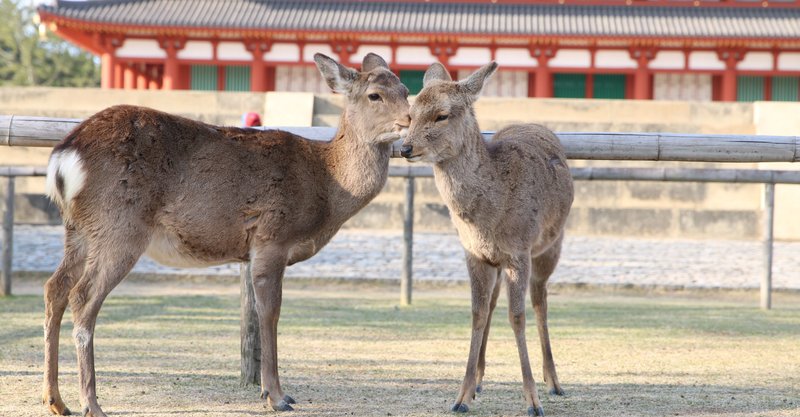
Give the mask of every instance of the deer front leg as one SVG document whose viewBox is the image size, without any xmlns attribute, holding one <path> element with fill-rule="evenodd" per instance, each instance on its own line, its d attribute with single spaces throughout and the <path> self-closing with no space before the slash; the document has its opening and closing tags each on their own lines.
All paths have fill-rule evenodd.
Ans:
<svg viewBox="0 0 800 417">
<path fill-rule="evenodd" d="M 280 385 L 278 370 L 277 337 L 277 330 L 282 300 L 282 280 L 287 261 L 288 251 L 279 247 L 271 246 L 257 250 L 251 260 L 251 267 L 256 309 L 259 321 L 261 352 L 261 398 L 267 399 L 272 408 L 277 411 L 289 411 L 293 410 L 290 404 L 296 403 L 291 397 L 284 395 Z"/>
<path fill-rule="evenodd" d="M 493 290 L 489 310 L 489 314 L 485 329 L 483 336 L 483 340 L 478 361 L 477 380 L 476 393 L 481 393 L 482 389 L 482 383 L 485 373 L 485 368 L 486 362 L 485 358 L 486 354 L 488 337 L 490 332 L 491 322 L 493 316 L 493 312 L 496 307 L 502 284 L 502 278 L 501 280 L 502 270 L 497 268 L 496 273 L 497 279 Z"/>
<path fill-rule="evenodd" d="M 529 359 L 525 335 L 525 327 L 526 321 L 525 310 L 527 286 L 530 278 L 531 264 L 530 254 L 524 254 L 513 259 L 507 268 L 508 282 L 509 320 L 514 332 L 520 360 L 520 364 L 523 381 L 523 389 L 525 398 L 528 405 L 528 416 L 544 416 L 543 408 L 539 399 L 531 369 Z"/>
<path fill-rule="evenodd" d="M 477 386 L 478 363 L 481 349 L 484 341 L 484 336 L 489 318 L 492 291 L 495 286 L 497 275 L 491 266 L 467 253 L 467 265 L 470 275 L 472 302 L 472 330 L 471 341 L 465 376 L 462 385 L 461 389 L 451 410 L 457 412 L 467 412 L 476 392 Z"/>
</svg>

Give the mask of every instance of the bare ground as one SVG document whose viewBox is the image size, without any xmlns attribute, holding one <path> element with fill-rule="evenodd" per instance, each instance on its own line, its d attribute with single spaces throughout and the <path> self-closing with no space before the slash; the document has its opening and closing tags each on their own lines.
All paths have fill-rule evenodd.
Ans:
<svg viewBox="0 0 800 417">
<path fill-rule="evenodd" d="M 772 312 L 757 310 L 757 293 L 699 292 L 665 293 L 560 289 L 550 297 L 550 327 L 560 379 L 568 395 L 554 398 L 544 394 L 539 349 L 532 312 L 528 320 L 528 339 L 533 368 L 547 416 L 800 416 L 800 294 L 776 293 Z M 398 289 L 390 285 L 289 281 L 285 290 L 279 340 L 282 380 L 285 391 L 298 400 L 294 416 L 382 416 L 447 415 L 462 378 L 469 344 L 470 313 L 468 288 L 461 286 L 428 286 L 417 289 L 413 307 L 398 307 Z M 110 416 L 235 416 L 274 415 L 258 397 L 258 387 L 239 387 L 239 330 L 238 287 L 234 281 L 170 282 L 149 279 L 127 281 L 107 300 L 98 323 L 96 341 L 99 401 Z M 41 400 L 43 306 L 40 279 L 15 280 L 16 296 L 0 300 L 0 416 L 47 416 Z M 487 357 L 486 386 L 469 415 L 521 415 L 525 412 L 516 350 L 502 300 L 494 318 Z M 70 337 L 71 325 L 67 317 L 61 336 L 61 391 L 69 407 L 79 412 L 74 348 Z"/>
</svg>

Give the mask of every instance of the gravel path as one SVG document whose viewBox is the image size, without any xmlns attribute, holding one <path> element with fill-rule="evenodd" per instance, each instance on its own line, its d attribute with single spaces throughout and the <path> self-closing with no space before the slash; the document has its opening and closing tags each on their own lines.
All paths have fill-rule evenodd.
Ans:
<svg viewBox="0 0 800 417">
<path fill-rule="evenodd" d="M 690 240 L 567 236 L 565 241 L 560 264 L 550 282 L 650 286 L 721 288 L 757 288 L 763 268 L 762 243 L 754 241 Z M 343 230 L 315 257 L 287 269 L 287 277 L 309 277 L 398 279 L 401 273 L 402 231 Z M 456 234 L 416 233 L 414 237 L 414 280 L 455 281 L 467 279 L 463 253 Z M 15 271 L 53 271 L 61 259 L 63 231 L 61 226 L 20 226 L 15 227 L 13 267 Z M 800 289 L 800 242 L 776 242 L 774 247 L 773 288 Z M 239 264 L 200 269 L 180 269 L 161 266 L 146 258 L 141 258 L 133 272 L 168 274 L 239 275 Z"/>
</svg>

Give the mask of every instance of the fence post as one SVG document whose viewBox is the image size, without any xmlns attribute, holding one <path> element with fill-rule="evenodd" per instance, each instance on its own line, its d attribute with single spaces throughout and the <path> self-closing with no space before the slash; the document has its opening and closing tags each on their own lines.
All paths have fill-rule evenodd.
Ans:
<svg viewBox="0 0 800 417">
<path fill-rule="evenodd" d="M 15 177 L 8 175 L 5 190 L 2 241 L 2 264 L 0 273 L 2 284 L 0 287 L 0 296 L 11 296 L 13 245 L 14 209 L 15 187 Z"/>
<path fill-rule="evenodd" d="M 767 310 L 771 308 L 772 274 L 773 248 L 774 199 L 775 183 L 766 183 L 764 189 L 764 220 L 763 224 L 764 230 L 764 241 L 763 245 L 764 259 L 764 268 L 760 286 L 760 303 L 761 309 Z"/>
<path fill-rule="evenodd" d="M 406 185 L 405 189 L 404 214 L 404 238 L 403 265 L 401 281 L 401 305 L 410 305 L 412 301 L 413 257 L 413 238 L 414 206 L 415 178 L 410 175 L 405 178 Z"/>
<path fill-rule="evenodd" d="M 240 265 L 240 308 L 241 320 L 240 327 L 241 349 L 241 370 L 240 385 L 245 387 L 252 385 L 260 386 L 260 339 L 259 326 L 257 313 L 255 307 L 255 299 L 251 276 L 250 262 L 242 262 Z"/>
</svg>

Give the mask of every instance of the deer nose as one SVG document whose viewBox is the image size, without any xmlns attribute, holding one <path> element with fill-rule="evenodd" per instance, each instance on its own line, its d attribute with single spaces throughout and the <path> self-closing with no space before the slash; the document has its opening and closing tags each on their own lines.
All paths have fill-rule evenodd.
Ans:
<svg viewBox="0 0 800 417">
<path fill-rule="evenodd" d="M 402 157 L 407 158 L 411 157 L 413 146 L 411 145 L 403 145 L 401 148 L 400 153 Z"/>
</svg>

